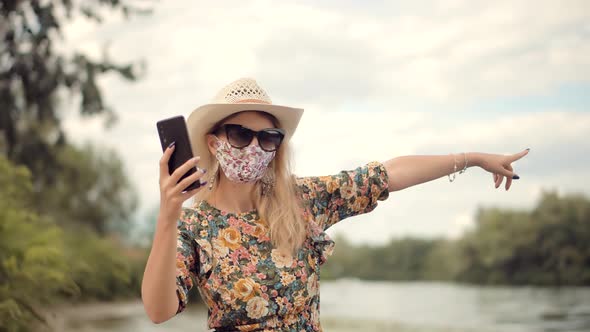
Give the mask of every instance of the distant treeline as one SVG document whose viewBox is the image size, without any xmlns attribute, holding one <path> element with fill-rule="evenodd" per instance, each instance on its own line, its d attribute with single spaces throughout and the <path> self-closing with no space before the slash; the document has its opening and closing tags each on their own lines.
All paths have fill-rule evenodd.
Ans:
<svg viewBox="0 0 590 332">
<path fill-rule="evenodd" d="M 411 238 L 392 239 L 388 244 L 381 246 L 353 245 L 341 237 L 336 237 L 336 248 L 333 255 L 322 268 L 322 279 L 352 277 L 368 280 L 433 280 L 452 281 L 481 284 L 540 285 L 552 286 L 567 285 L 590 285 L 590 200 L 582 194 L 571 194 L 561 197 L 555 192 L 544 191 L 535 207 L 530 211 L 501 208 L 479 208 L 475 215 L 475 226 L 456 240 Z"/>
</svg>

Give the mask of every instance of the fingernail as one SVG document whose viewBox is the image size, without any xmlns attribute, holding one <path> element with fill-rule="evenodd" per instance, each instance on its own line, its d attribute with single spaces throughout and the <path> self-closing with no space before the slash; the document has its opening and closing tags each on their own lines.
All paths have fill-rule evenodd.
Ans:
<svg viewBox="0 0 590 332">
<path fill-rule="evenodd" d="M 520 179 L 520 177 L 519 176 L 515 174 L 516 175 L 513 175 L 512 179 Z"/>
<path fill-rule="evenodd" d="M 199 185 L 203 186 L 207 184 L 207 181 L 204 181 L 199 183 L 201 184 Z"/>
<path fill-rule="evenodd" d="M 530 151 L 530 148 L 526 148 L 527 151 Z"/>
<path fill-rule="evenodd" d="M 197 156 L 198 157 L 193 157 L 192 160 L 192 162 L 196 164 L 199 160 L 201 158 Z"/>
<path fill-rule="evenodd" d="M 173 147 L 175 145 L 175 141 L 174 141 L 170 143 L 168 147 L 169 148 Z"/>
<path fill-rule="evenodd" d="M 206 173 L 207 171 L 207 169 L 202 169 L 203 173 Z"/>
</svg>

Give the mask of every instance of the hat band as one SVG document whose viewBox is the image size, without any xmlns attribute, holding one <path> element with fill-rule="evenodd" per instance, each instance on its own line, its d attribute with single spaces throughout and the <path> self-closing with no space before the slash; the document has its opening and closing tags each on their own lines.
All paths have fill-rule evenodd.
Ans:
<svg viewBox="0 0 590 332">
<path fill-rule="evenodd" d="M 255 103 L 268 104 L 272 104 L 267 101 L 258 99 L 245 99 L 234 102 L 239 104 L 242 103 Z"/>
</svg>

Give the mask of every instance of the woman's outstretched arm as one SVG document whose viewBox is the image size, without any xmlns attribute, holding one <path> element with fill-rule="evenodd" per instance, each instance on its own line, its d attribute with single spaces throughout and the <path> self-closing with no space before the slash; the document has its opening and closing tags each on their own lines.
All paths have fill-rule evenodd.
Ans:
<svg viewBox="0 0 590 332">
<path fill-rule="evenodd" d="M 465 160 L 467 160 L 467 168 L 478 166 L 492 174 L 496 189 L 500 186 L 504 178 L 507 177 L 505 189 L 509 189 L 513 179 L 519 179 L 518 175 L 514 174 L 511 163 L 527 155 L 530 149 L 526 149 L 521 152 L 510 155 L 503 155 L 474 152 L 459 153 L 444 155 L 417 155 L 401 156 L 388 160 L 383 163 L 388 173 L 388 188 L 389 192 L 401 190 L 422 183 L 437 179 L 443 176 L 446 176 L 454 172 L 455 159 L 457 166 L 457 173 L 465 167 Z"/>
</svg>

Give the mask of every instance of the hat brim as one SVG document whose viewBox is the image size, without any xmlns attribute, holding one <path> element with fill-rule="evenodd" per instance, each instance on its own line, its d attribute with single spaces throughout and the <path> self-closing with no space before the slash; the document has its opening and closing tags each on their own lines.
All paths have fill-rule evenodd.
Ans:
<svg viewBox="0 0 590 332">
<path fill-rule="evenodd" d="M 187 127 L 193 153 L 196 156 L 200 156 L 200 167 L 209 167 L 211 164 L 206 139 L 206 135 L 212 128 L 216 124 L 221 120 L 232 114 L 244 111 L 264 111 L 276 117 L 280 124 L 280 127 L 285 130 L 285 135 L 284 142 L 288 142 L 293 135 L 298 125 L 304 110 L 300 108 L 296 108 L 278 105 L 250 103 L 246 103 L 238 104 L 206 104 L 199 107 L 192 111 L 187 121 Z"/>
</svg>

